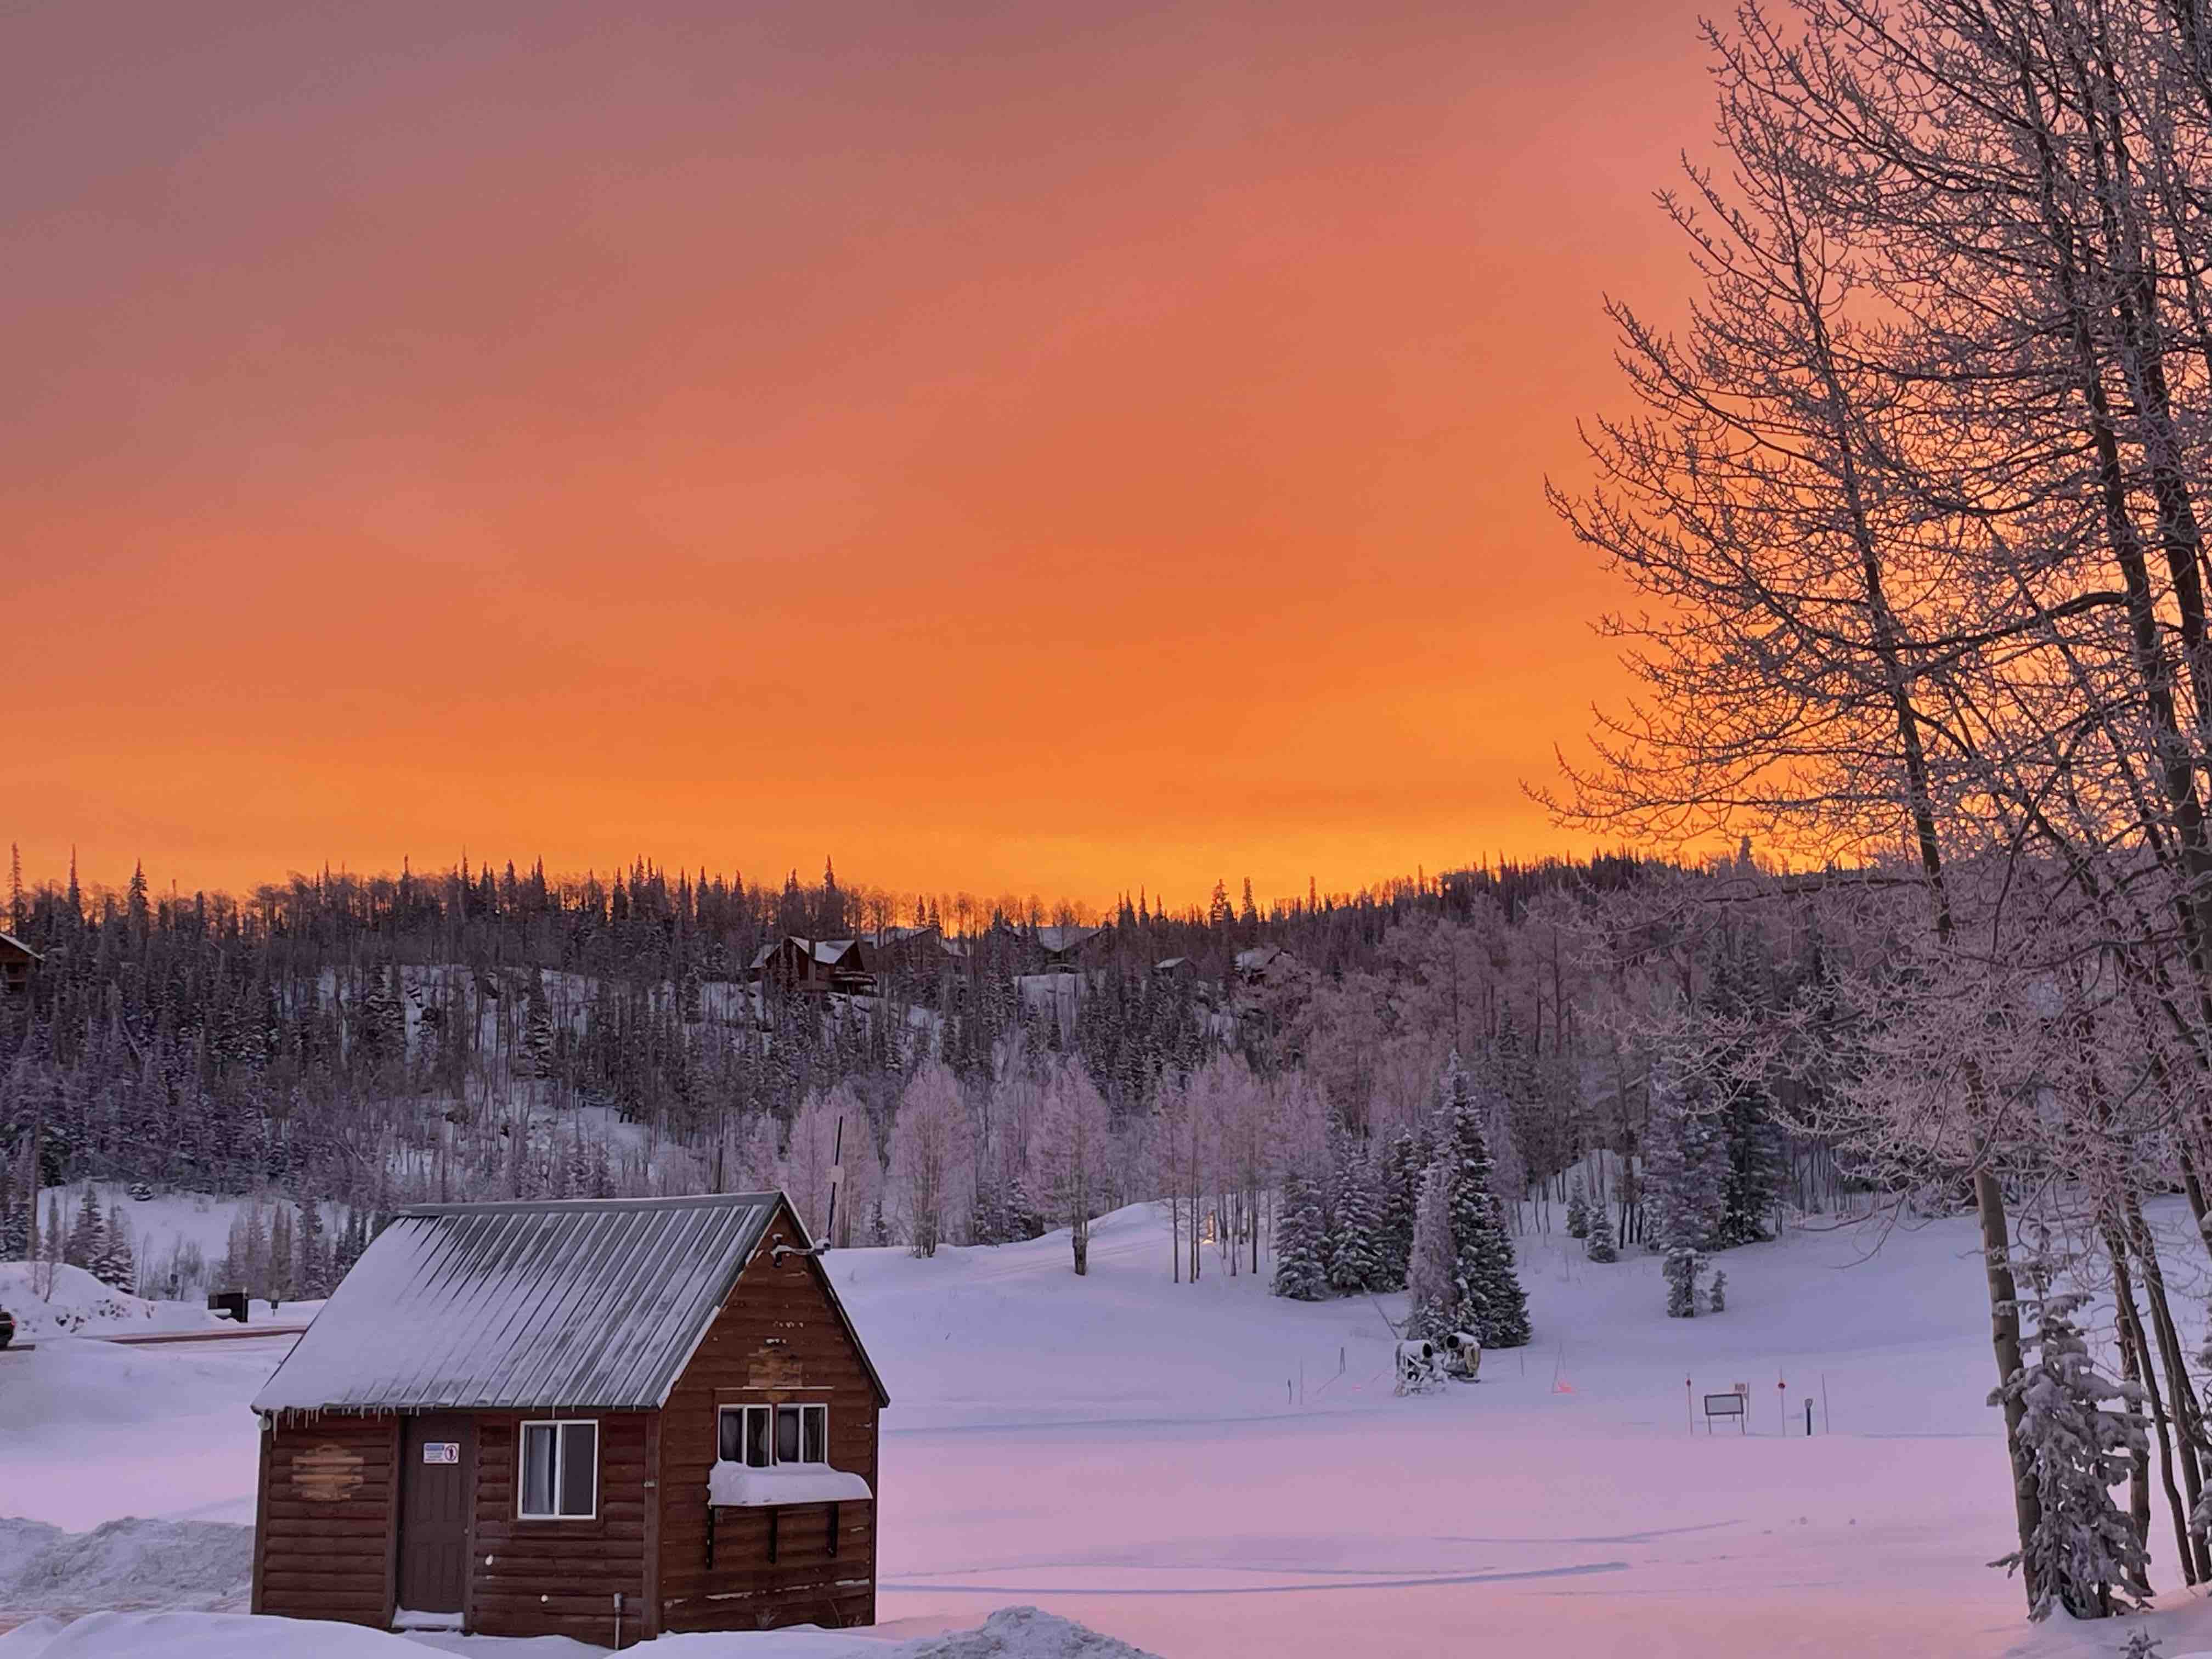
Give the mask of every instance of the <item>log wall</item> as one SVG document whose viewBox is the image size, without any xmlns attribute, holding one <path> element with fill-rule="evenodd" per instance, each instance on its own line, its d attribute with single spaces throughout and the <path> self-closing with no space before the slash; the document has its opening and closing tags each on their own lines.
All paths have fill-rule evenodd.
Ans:
<svg viewBox="0 0 2212 1659">
<path fill-rule="evenodd" d="M 256 1613 L 385 1626 L 391 1620 L 398 1419 L 330 1416 L 281 1423 L 264 1433 L 252 1606 Z"/>
<path fill-rule="evenodd" d="M 650 1413 L 477 1413 L 477 1472 L 465 1626 L 471 1632 L 504 1636 L 564 1635 L 602 1647 L 612 1644 L 616 1626 L 614 1594 L 624 1596 L 621 1637 L 625 1646 L 650 1634 L 646 1551 Z M 524 1521 L 517 1518 L 516 1474 L 520 1424 L 554 1417 L 596 1419 L 599 1425 L 599 1516 L 594 1520 Z"/>
<path fill-rule="evenodd" d="M 770 1227 L 672 1393 L 661 1420 L 660 1625 L 665 1631 L 752 1630 L 811 1621 L 831 1628 L 875 1622 L 876 1504 L 853 1501 L 836 1506 L 836 1548 L 831 1550 L 830 1504 L 793 1505 L 776 1511 L 720 1508 L 714 1516 L 714 1566 L 708 1566 L 708 1474 L 716 1454 L 716 1409 L 722 1405 L 823 1402 L 829 1406 L 829 1457 L 832 1467 L 862 1475 L 873 1492 L 878 1482 L 878 1407 L 873 1384 L 824 1287 L 818 1261 L 793 1255 L 777 1264 L 769 1254 L 778 1239 L 796 1243 L 799 1231 L 786 1211 Z M 770 1524 L 776 1531 L 776 1560 L 769 1560 Z"/>
</svg>

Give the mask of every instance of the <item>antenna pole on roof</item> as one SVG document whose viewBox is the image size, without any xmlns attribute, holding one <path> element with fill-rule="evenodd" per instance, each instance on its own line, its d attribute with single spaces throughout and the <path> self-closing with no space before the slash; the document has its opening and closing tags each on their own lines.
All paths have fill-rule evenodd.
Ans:
<svg viewBox="0 0 2212 1659">
<path fill-rule="evenodd" d="M 839 1187 L 842 1183 L 842 1146 L 843 1120 L 842 1113 L 837 1121 L 833 1148 L 833 1159 L 827 1218 L 821 1243 L 823 1249 L 829 1248 L 834 1234 L 835 1216 Z"/>
</svg>

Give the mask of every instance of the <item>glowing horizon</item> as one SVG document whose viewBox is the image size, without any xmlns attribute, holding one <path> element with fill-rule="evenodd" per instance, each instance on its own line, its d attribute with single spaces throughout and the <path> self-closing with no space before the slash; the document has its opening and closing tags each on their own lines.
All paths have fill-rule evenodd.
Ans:
<svg viewBox="0 0 2212 1659">
<path fill-rule="evenodd" d="M 1621 682 L 1589 618 L 1621 598 L 1544 507 L 1542 477 L 1584 477 L 1575 418 L 1621 404 L 1601 292 L 1669 312 L 1686 277 L 1650 195 L 1710 127 L 1692 7 L 1579 3 L 1540 16 L 1413 5 L 1361 15 L 1214 2 L 1158 15 L 1001 5 L 930 17 L 876 4 L 779 10 L 495 3 L 466 13 L 401 0 L 370 12 L 234 21 L 153 8 L 116 19 L 58 8 L 15 22 L 0 331 L 20 379 L 0 455 L 12 587 L 10 822 L 27 874 L 119 885 L 139 860 L 158 887 L 243 892 L 297 871 L 449 866 L 465 849 L 575 872 L 658 854 L 666 868 L 817 876 L 825 854 L 873 888 L 1109 902 L 1141 887 L 1182 905 L 1249 875 L 1262 902 L 1507 856 L 1588 855 L 1522 796 Z"/>
</svg>

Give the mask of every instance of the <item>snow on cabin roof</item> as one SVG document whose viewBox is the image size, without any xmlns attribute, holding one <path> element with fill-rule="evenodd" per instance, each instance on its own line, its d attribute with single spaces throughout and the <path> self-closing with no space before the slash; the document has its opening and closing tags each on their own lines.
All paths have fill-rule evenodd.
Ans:
<svg viewBox="0 0 2212 1659">
<path fill-rule="evenodd" d="M 750 964 L 750 970 L 758 970 L 766 967 L 774 957 L 787 945 L 794 947 L 819 963 L 831 966 L 836 965 L 852 951 L 857 941 L 852 939 L 817 941 L 794 935 L 782 937 L 760 948 Z"/>
<path fill-rule="evenodd" d="M 10 950 L 21 952 L 26 956 L 34 960 L 42 960 L 41 954 L 12 934 L 0 930 L 0 952 Z"/>
<path fill-rule="evenodd" d="M 654 1199 L 556 1200 L 420 1206 L 400 1212 L 372 1243 L 252 1404 L 254 1411 L 514 1408 L 643 1409 L 660 1407 L 778 1208 L 779 1193 Z"/>
<path fill-rule="evenodd" d="M 1054 953 L 1072 949 L 1104 932 L 1103 927 L 1073 925 L 1039 926 L 1035 931 L 1036 941 L 1046 951 Z"/>
</svg>

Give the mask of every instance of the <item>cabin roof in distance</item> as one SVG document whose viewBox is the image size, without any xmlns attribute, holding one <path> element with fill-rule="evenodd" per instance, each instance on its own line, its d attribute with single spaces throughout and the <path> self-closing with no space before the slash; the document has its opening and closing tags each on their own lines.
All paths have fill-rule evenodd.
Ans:
<svg viewBox="0 0 2212 1659">
<path fill-rule="evenodd" d="M 41 954 L 9 933 L 0 931 L 0 957 L 17 954 L 31 960 L 43 960 Z"/>
<path fill-rule="evenodd" d="M 523 1201 L 416 1206 L 400 1212 L 373 1242 L 252 1403 L 255 1412 L 510 1408 L 655 1409 L 664 1401 L 776 1212 L 781 1195 L 775 1192 L 648 1199 Z"/>
</svg>

